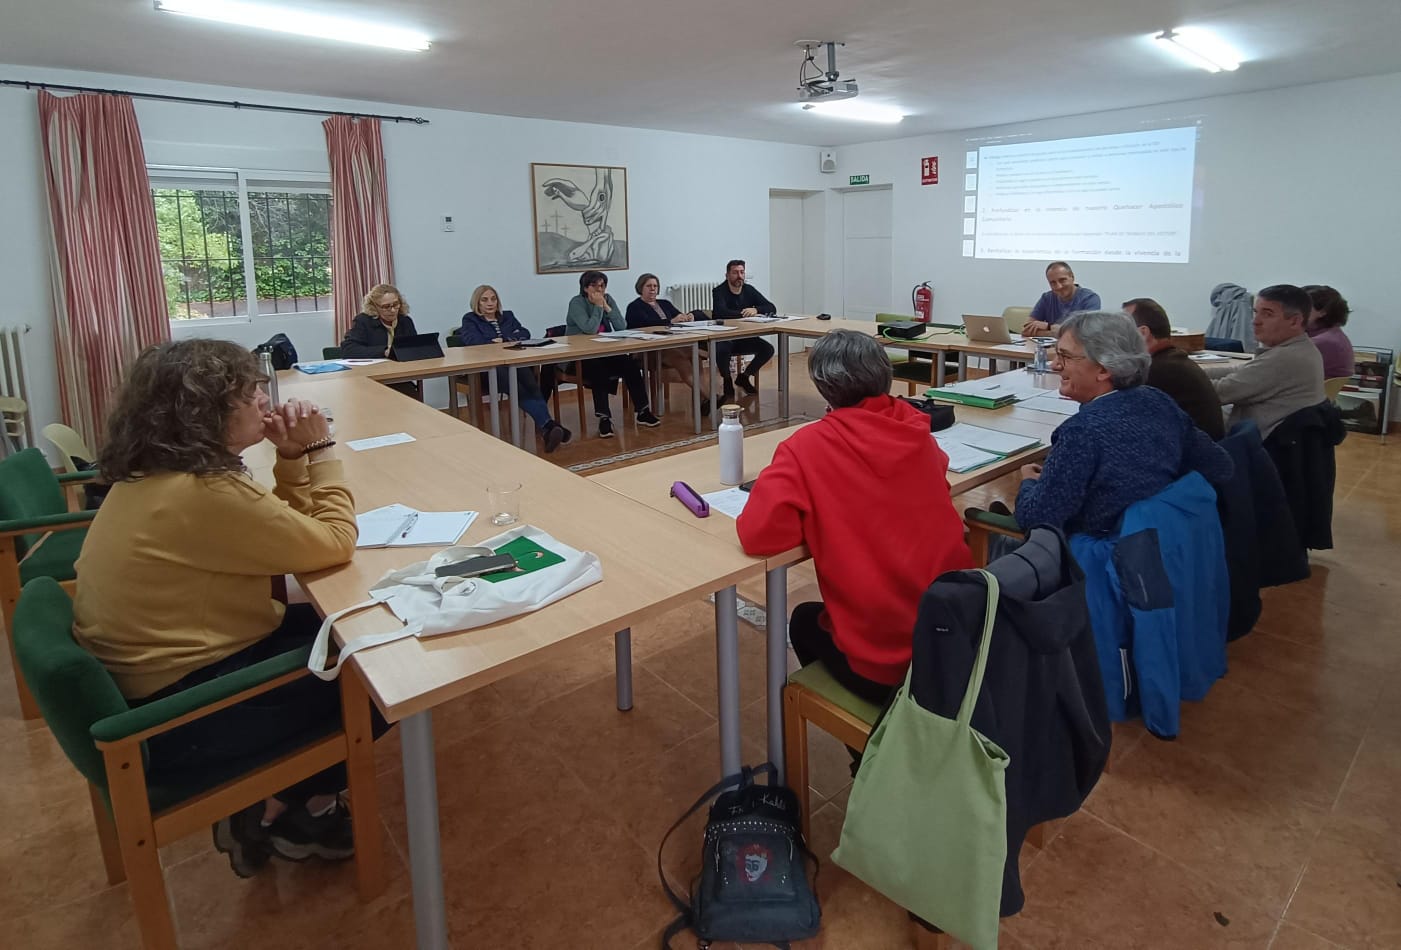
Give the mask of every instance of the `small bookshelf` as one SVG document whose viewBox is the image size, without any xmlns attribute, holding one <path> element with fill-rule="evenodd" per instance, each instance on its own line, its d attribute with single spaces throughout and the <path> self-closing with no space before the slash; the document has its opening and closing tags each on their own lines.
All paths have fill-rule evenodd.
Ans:
<svg viewBox="0 0 1401 950">
<path fill-rule="evenodd" d="M 1355 347 L 1354 352 L 1355 365 L 1352 377 L 1339 393 L 1338 402 L 1346 426 L 1351 430 L 1384 435 L 1390 408 L 1394 354 L 1392 350 L 1372 347 Z"/>
</svg>

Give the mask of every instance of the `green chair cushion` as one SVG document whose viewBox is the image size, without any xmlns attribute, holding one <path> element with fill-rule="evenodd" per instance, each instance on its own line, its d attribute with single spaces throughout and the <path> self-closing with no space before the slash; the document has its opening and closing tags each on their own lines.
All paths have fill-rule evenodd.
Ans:
<svg viewBox="0 0 1401 950">
<path fill-rule="evenodd" d="M 826 667 L 821 662 L 814 662 L 790 674 L 787 679 L 788 683 L 801 686 L 819 695 L 867 724 L 874 724 L 879 715 L 881 707 L 858 696 L 839 684 Z"/>
<path fill-rule="evenodd" d="M 339 346 L 327 346 L 322 348 L 322 360 L 329 360 L 340 359 L 343 355 L 343 349 Z"/>
<path fill-rule="evenodd" d="M 21 521 L 64 512 L 66 507 L 63 489 L 40 448 L 26 449 L 0 461 L 0 521 Z M 39 535 L 26 535 L 19 540 L 18 555 L 22 558 L 30 546 L 37 541 Z"/>
<path fill-rule="evenodd" d="M 86 528 L 55 531 L 19 565 L 21 586 L 38 577 L 49 577 L 61 581 L 73 580 L 76 576 L 75 563 L 87 533 Z"/>
</svg>

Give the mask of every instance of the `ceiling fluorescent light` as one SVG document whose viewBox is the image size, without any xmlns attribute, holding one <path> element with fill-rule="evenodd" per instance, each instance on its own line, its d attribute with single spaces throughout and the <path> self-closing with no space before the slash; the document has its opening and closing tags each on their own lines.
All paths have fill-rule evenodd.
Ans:
<svg viewBox="0 0 1401 950">
<path fill-rule="evenodd" d="M 834 102 L 805 103 L 802 108 L 820 115 L 852 120 L 889 124 L 899 123 L 904 117 L 904 113 L 898 108 L 870 103 L 859 100 L 845 100 Z"/>
<path fill-rule="evenodd" d="M 426 51 L 431 47 L 429 38 L 419 33 L 370 23 L 311 13 L 290 8 L 268 6 L 231 0 L 153 0 L 156 11 L 187 15 L 193 17 L 238 25 L 344 42 L 411 51 Z"/>
<path fill-rule="evenodd" d="M 1240 57 L 1233 49 L 1209 32 L 1196 29 L 1166 30 L 1154 38 L 1188 64 L 1213 72 L 1236 70 L 1240 64 Z"/>
</svg>

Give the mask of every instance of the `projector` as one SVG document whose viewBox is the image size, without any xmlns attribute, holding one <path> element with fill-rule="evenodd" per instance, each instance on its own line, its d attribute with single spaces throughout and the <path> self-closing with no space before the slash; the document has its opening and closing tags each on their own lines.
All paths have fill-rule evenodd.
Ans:
<svg viewBox="0 0 1401 950">
<path fill-rule="evenodd" d="M 883 335 L 889 338 L 908 339 L 915 339 L 926 333 L 930 328 L 929 324 L 918 321 L 894 321 L 880 324 L 880 330 Z"/>
<path fill-rule="evenodd" d="M 812 103 L 819 102 L 832 102 L 854 98 L 859 94 L 858 86 L 856 80 L 830 81 L 819 79 L 804 83 L 797 88 L 799 101 Z"/>
</svg>

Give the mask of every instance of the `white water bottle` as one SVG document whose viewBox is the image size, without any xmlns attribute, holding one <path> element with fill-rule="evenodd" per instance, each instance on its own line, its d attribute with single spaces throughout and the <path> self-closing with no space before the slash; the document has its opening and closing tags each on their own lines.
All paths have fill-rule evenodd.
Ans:
<svg viewBox="0 0 1401 950">
<path fill-rule="evenodd" d="M 265 349 L 258 353 L 260 372 L 267 377 L 266 389 L 273 408 L 281 404 L 278 396 L 278 382 L 276 372 L 273 366 L 271 353 Z"/>
<path fill-rule="evenodd" d="M 739 405 L 726 405 L 721 407 L 722 420 L 718 428 L 718 438 L 720 453 L 720 482 L 726 485 L 739 485 L 744 479 L 743 446 L 743 426 L 739 419 L 740 409 Z"/>
</svg>

